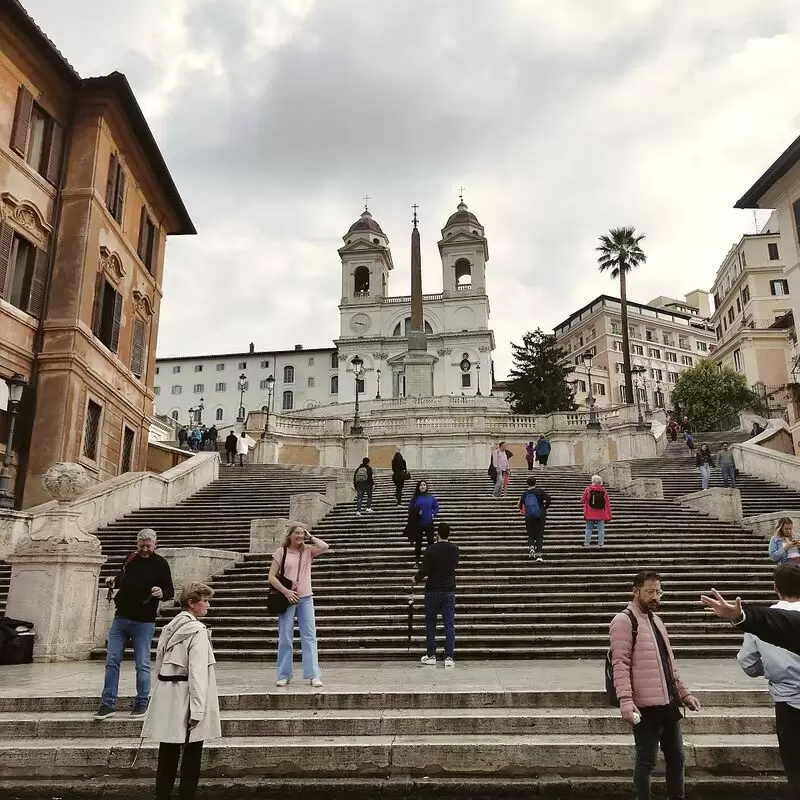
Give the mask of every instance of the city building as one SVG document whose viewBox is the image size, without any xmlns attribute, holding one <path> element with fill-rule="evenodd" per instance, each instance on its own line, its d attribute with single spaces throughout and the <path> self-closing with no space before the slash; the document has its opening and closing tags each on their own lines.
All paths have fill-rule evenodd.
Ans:
<svg viewBox="0 0 800 800">
<path fill-rule="evenodd" d="M 648 304 L 627 302 L 630 347 L 632 366 L 641 366 L 645 370 L 636 387 L 639 400 L 648 407 L 670 407 L 671 391 L 681 371 L 694 366 L 698 359 L 708 356 L 715 348 L 714 330 L 700 312 L 708 309 L 708 301 L 703 292 L 695 290 L 683 300 L 661 297 Z M 621 306 L 619 298 L 602 294 L 554 328 L 557 343 L 568 352 L 567 358 L 576 365 L 571 379 L 575 390 L 575 402 L 581 407 L 586 407 L 590 380 L 585 355 L 591 354 L 591 390 L 598 409 L 625 403 L 622 337 Z"/>
<path fill-rule="evenodd" d="M 786 249 L 778 229 L 777 215 L 773 214 L 760 233 L 745 235 L 731 248 L 716 275 L 711 291 L 714 301 L 714 312 L 710 322 L 716 331 L 717 347 L 714 357 L 719 366 L 728 366 L 745 375 L 749 385 L 762 384 L 770 388 L 785 386 L 788 380 L 787 357 L 789 346 L 785 324 L 792 305 L 788 279 L 784 276 L 785 263 L 783 256 Z"/>
<path fill-rule="evenodd" d="M 166 236 L 196 233 L 169 171 L 125 77 L 119 73 L 83 80 L 16 0 L 0 4 L 0 329 L 0 439 L 5 450 L 12 407 L 16 421 L 11 478 L 2 503 L 27 507 L 47 499 L 38 478 L 56 461 L 79 461 L 96 482 L 146 467 L 148 434 L 153 414 L 153 380 Z M 8 404 L 7 379 L 19 374 L 26 384 L 19 406 Z"/>
</svg>

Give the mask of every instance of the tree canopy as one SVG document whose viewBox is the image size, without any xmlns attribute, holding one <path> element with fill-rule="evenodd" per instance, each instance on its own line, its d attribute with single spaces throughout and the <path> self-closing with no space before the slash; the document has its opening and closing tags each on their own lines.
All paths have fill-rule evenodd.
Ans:
<svg viewBox="0 0 800 800">
<path fill-rule="evenodd" d="M 573 369 L 572 365 L 563 361 L 569 353 L 556 344 L 555 336 L 544 333 L 539 327 L 535 331 L 524 333 L 522 346 L 511 342 L 513 361 L 514 365 L 510 372 L 509 389 L 509 402 L 514 413 L 527 414 L 540 414 L 575 409 L 571 387 L 567 380 Z"/>
<path fill-rule="evenodd" d="M 677 415 L 687 415 L 696 430 L 713 430 L 719 422 L 737 414 L 752 402 L 753 396 L 744 375 L 728 367 L 719 368 L 713 360 L 706 358 L 699 361 L 695 366 L 680 373 L 679 377 L 671 396 Z"/>
</svg>

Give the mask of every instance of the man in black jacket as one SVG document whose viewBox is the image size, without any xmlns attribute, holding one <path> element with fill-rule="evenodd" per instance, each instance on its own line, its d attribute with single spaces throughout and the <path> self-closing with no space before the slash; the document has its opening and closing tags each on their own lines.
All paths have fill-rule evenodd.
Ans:
<svg viewBox="0 0 800 800">
<path fill-rule="evenodd" d="M 232 430 L 226 438 L 225 443 L 226 456 L 227 460 L 226 462 L 229 467 L 234 466 L 236 457 L 237 445 L 238 438 Z"/>
<path fill-rule="evenodd" d="M 436 665 L 436 642 L 435 638 L 437 617 L 441 613 L 445 634 L 445 667 L 454 667 L 455 627 L 455 573 L 460 553 L 457 546 L 449 542 L 450 528 L 445 522 L 438 525 L 438 541 L 427 548 L 423 556 L 422 565 L 412 580 L 412 585 L 426 577 L 425 600 L 426 655 L 421 658 L 422 665 Z"/>
<path fill-rule="evenodd" d="M 117 607 L 115 617 L 108 635 L 104 686 L 100 706 L 93 716 L 97 719 L 107 719 L 115 713 L 118 694 L 120 666 L 128 640 L 132 641 L 136 672 L 136 695 L 131 717 L 143 717 L 147 711 L 151 685 L 150 665 L 152 644 L 159 601 L 173 599 L 174 591 L 170 568 L 165 559 L 155 553 L 157 538 L 154 529 L 142 529 L 137 536 L 137 550 L 130 554 L 116 578 L 107 578 L 106 585 L 118 590 L 114 600 Z"/>
<path fill-rule="evenodd" d="M 547 512 L 551 503 L 551 497 L 545 490 L 536 487 L 536 477 L 528 477 L 527 482 L 528 488 L 521 496 L 518 502 L 518 510 L 525 515 L 526 532 L 528 536 L 529 550 L 529 557 L 538 562 L 542 561 L 543 538 Z"/>
</svg>

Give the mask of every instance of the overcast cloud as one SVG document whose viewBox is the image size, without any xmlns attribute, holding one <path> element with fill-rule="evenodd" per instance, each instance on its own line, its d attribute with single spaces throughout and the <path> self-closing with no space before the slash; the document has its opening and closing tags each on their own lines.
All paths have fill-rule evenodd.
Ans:
<svg viewBox="0 0 800 800">
<path fill-rule="evenodd" d="M 596 238 L 610 227 L 630 223 L 646 234 L 647 264 L 630 280 L 629 297 L 645 302 L 656 296 L 709 288 L 731 243 L 755 228 L 752 213 L 732 210 L 732 205 L 800 131 L 800 113 L 788 77 L 800 73 L 800 3 L 791 0 L 564 0 L 341 0 L 22 0 L 34 18 L 83 76 L 123 70 L 134 88 L 199 231 L 198 237 L 175 237 L 168 245 L 158 354 L 162 356 L 245 350 L 252 340 L 258 349 L 327 346 L 338 335 L 341 237 L 362 211 L 362 196 L 370 194 L 370 209 L 389 237 L 395 266 L 389 292 L 409 293 L 410 204 L 420 204 L 425 291 L 441 290 L 441 270 L 436 243 L 464 185 L 466 201 L 485 227 L 491 256 L 487 272 L 498 379 L 510 368 L 510 347 L 527 329 L 552 327 L 601 292 L 616 293 L 616 284 L 596 272 Z"/>
</svg>

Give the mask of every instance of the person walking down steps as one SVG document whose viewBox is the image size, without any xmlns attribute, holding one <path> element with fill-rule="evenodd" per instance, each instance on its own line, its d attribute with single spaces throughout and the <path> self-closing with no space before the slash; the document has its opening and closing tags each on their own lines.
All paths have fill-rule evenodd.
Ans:
<svg viewBox="0 0 800 800">
<path fill-rule="evenodd" d="M 439 512 L 439 504 L 435 496 L 429 492 L 427 481 L 419 481 L 416 486 L 415 492 L 409 504 L 409 513 L 417 511 L 418 517 L 417 525 L 412 529 L 415 535 L 414 541 L 415 549 L 415 561 L 418 568 L 422 552 L 422 540 L 425 535 L 429 548 L 434 542 L 434 521 Z"/>
<path fill-rule="evenodd" d="M 372 501 L 374 485 L 374 480 L 373 471 L 368 457 L 364 457 L 361 463 L 354 472 L 353 479 L 353 483 L 356 494 L 356 516 L 361 516 L 361 511 L 364 500 L 366 497 L 366 511 L 372 513 Z"/>
<path fill-rule="evenodd" d="M 392 480 L 395 486 L 396 505 L 400 507 L 402 500 L 402 495 L 404 484 L 411 477 L 408 471 L 406 462 L 402 455 L 402 453 L 398 450 L 393 457 L 391 464 L 392 474 Z"/>
<path fill-rule="evenodd" d="M 696 459 L 696 465 L 700 472 L 701 476 L 701 487 L 704 491 L 709 488 L 711 470 L 714 466 L 714 459 L 707 444 L 702 444 L 697 452 Z"/>
<path fill-rule="evenodd" d="M 592 475 L 591 484 L 584 489 L 582 496 L 582 501 L 585 523 L 586 521 L 584 547 L 589 548 L 591 544 L 592 533 L 595 525 L 597 529 L 597 540 L 599 548 L 604 546 L 605 524 L 612 519 L 612 513 L 610 501 L 607 491 L 602 482 L 602 478 L 597 475 Z"/>
</svg>

